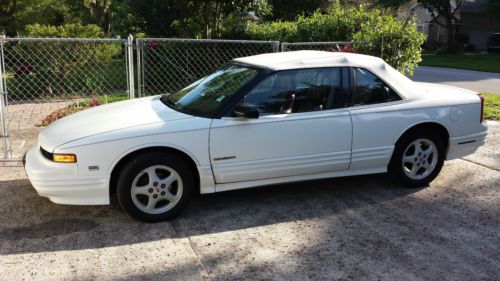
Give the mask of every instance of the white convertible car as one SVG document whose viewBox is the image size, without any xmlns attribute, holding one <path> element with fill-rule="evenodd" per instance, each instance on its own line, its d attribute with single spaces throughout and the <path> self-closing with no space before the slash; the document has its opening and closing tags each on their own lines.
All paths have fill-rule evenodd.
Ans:
<svg viewBox="0 0 500 281">
<path fill-rule="evenodd" d="M 179 213 L 193 195 L 282 183 L 343 176 L 389 172 L 403 184 L 412 187 L 425 186 L 439 174 L 444 161 L 471 154 L 486 141 L 487 129 L 482 123 L 483 98 L 475 92 L 454 87 L 413 82 L 378 58 L 364 55 L 315 51 L 299 51 L 257 55 L 235 59 L 225 66 L 174 94 L 148 97 L 110 104 L 83 111 L 57 121 L 41 132 L 37 144 L 31 148 L 25 157 L 25 167 L 28 177 L 38 193 L 56 203 L 81 205 L 110 204 L 110 196 L 116 196 L 121 207 L 133 217 L 145 221 L 159 221 L 171 218 Z"/>
</svg>

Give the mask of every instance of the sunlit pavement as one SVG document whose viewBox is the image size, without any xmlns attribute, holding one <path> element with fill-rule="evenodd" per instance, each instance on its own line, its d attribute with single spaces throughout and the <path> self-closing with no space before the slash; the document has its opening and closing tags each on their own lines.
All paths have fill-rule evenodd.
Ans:
<svg viewBox="0 0 500 281">
<path fill-rule="evenodd" d="M 37 196 L 20 167 L 0 167 L 0 280 L 235 280 L 260 280 L 264 279 L 279 280 L 500 280 L 500 235 L 500 173 L 498 169 L 498 123 L 489 123 L 490 133 L 486 147 L 471 157 L 447 162 L 440 176 L 426 189 L 407 189 L 395 183 L 385 175 L 352 177 L 283 185 L 199 196 L 179 218 L 170 222 L 147 224 L 135 221 L 113 206 L 69 206 L 57 205 Z"/>
<path fill-rule="evenodd" d="M 420 82 L 436 83 L 460 87 L 475 91 L 483 91 L 496 94 L 500 94 L 500 73 L 483 72 L 448 68 L 432 67 L 421 66 L 415 69 L 413 76 L 407 75 L 410 79 Z"/>
</svg>

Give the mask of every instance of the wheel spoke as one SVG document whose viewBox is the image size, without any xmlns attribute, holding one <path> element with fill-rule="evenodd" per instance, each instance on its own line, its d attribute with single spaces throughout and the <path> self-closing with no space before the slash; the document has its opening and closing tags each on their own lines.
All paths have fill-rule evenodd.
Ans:
<svg viewBox="0 0 500 281">
<path fill-rule="evenodd" d="M 133 196 L 140 195 L 148 195 L 149 197 L 148 187 L 146 186 L 142 187 L 136 187 L 132 188 L 131 192 Z"/>
<path fill-rule="evenodd" d="M 174 182 L 177 180 L 177 176 L 173 174 L 170 174 L 167 178 L 162 181 L 163 185 L 164 184 L 168 187 Z"/>
<path fill-rule="evenodd" d="M 404 156 L 403 159 L 403 163 L 408 163 L 415 164 L 415 156 L 413 155 L 409 155 L 411 156 Z"/>
<path fill-rule="evenodd" d="M 424 153 L 428 155 L 426 156 L 430 156 L 433 152 L 434 154 L 434 148 L 433 146 L 429 146 L 425 151 L 424 149 Z"/>
<path fill-rule="evenodd" d="M 422 153 L 423 151 L 421 146 L 421 142 L 419 142 L 415 144 L 415 155 L 418 155 Z"/>
<path fill-rule="evenodd" d="M 413 165 L 411 171 L 410 170 L 410 175 L 415 176 L 420 168 L 421 167 L 416 166 L 418 165 Z"/>
<path fill-rule="evenodd" d="M 151 168 L 146 169 L 146 173 L 148 174 L 149 182 L 149 183 L 151 186 L 153 182 L 159 182 L 160 180 L 156 172 L 156 169 L 153 167 L 149 167 Z"/>
<path fill-rule="evenodd" d="M 157 197 L 156 199 L 151 196 L 150 196 L 148 200 L 148 205 L 147 203 L 146 209 L 150 210 L 154 210 L 158 201 Z"/>
<path fill-rule="evenodd" d="M 432 168 L 430 164 L 426 161 L 426 162 L 422 164 L 422 166 L 427 172 L 431 172 Z"/>
<path fill-rule="evenodd" d="M 167 190 L 165 193 L 165 194 L 166 195 L 162 196 L 170 202 L 173 202 L 176 198 L 176 196 L 169 191 Z"/>
</svg>

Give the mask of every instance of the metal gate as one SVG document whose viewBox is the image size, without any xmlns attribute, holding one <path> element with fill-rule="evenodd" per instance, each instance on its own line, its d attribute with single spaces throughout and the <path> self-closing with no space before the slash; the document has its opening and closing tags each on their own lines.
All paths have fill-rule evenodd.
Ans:
<svg viewBox="0 0 500 281">
<path fill-rule="evenodd" d="M 0 75 L 2 82 L 0 87 L 1 97 L 1 150 L 0 159 L 20 159 L 26 150 L 36 141 L 36 137 L 42 126 L 57 114 L 65 115 L 95 104 L 99 104 L 118 99 L 126 99 L 134 96 L 134 81 L 127 78 L 132 77 L 134 68 L 131 60 L 133 53 L 131 37 L 127 40 L 117 39 L 104 39 L 94 38 L 90 39 L 76 38 L 9 38 L 1 37 L 0 42 Z"/>
</svg>

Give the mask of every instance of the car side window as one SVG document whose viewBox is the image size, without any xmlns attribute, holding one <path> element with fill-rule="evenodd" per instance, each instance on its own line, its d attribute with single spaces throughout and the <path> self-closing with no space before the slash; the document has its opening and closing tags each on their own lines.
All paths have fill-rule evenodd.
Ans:
<svg viewBox="0 0 500 281">
<path fill-rule="evenodd" d="M 379 78 L 367 70 L 362 68 L 354 68 L 355 80 L 355 92 L 353 101 L 354 105 L 365 105 L 389 102 L 394 101 L 401 100 L 400 96 L 383 81 Z"/>
<path fill-rule="evenodd" d="M 341 73 L 341 68 L 318 68 L 314 69 L 306 69 L 282 71 L 274 73 L 262 81 L 246 95 L 242 102 L 252 104 L 258 108 L 260 115 L 282 114 L 318 111 L 338 107 L 338 102 L 334 102 L 340 97 Z"/>
</svg>

